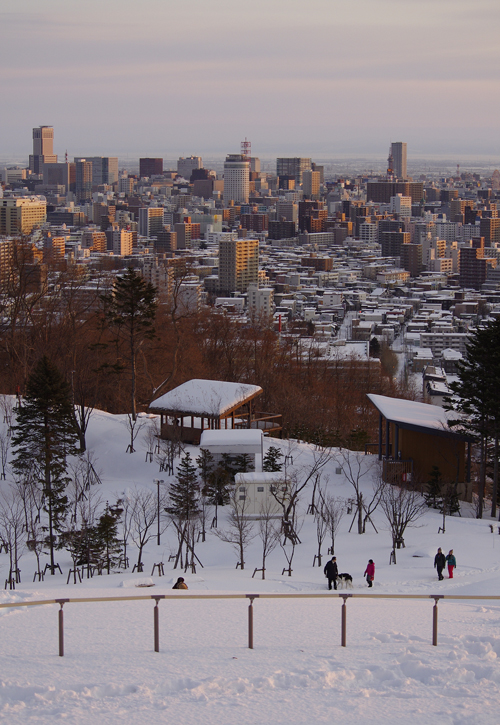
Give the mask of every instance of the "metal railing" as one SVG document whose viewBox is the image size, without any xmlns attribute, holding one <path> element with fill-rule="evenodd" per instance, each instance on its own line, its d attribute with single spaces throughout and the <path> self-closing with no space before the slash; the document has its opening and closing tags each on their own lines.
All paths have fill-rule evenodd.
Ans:
<svg viewBox="0 0 500 725">
<path fill-rule="evenodd" d="M 279 594 L 275 593 L 255 594 L 169 594 L 163 594 L 105 597 L 91 597 L 63 598 L 6 603 L 0 603 L 0 609 L 59 604 L 58 618 L 59 656 L 64 656 L 64 619 L 63 608 L 65 604 L 76 603 L 117 602 L 142 600 L 155 602 L 153 614 L 154 638 L 154 651 L 159 653 L 159 600 L 178 600 L 182 599 L 186 601 L 203 600 L 209 600 L 242 599 L 249 600 L 248 615 L 248 648 L 254 649 L 254 641 L 253 602 L 258 599 L 335 599 L 335 595 L 330 593 Z M 438 629 L 438 600 L 482 601 L 491 600 L 500 601 L 500 595 L 487 595 L 391 594 L 355 593 L 339 592 L 337 597 L 343 600 L 341 608 L 341 647 L 347 647 L 347 599 L 374 599 L 433 600 L 432 635 L 432 645 L 437 647 Z"/>
</svg>

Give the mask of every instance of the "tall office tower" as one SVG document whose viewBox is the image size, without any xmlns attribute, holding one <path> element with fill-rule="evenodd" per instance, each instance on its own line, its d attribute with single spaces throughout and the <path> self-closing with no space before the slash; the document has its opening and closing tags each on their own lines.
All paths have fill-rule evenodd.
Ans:
<svg viewBox="0 0 500 725">
<path fill-rule="evenodd" d="M 394 176 L 399 179 L 407 179 L 407 142 L 396 142 L 391 144 L 391 154 L 393 161 L 393 166 Z"/>
<path fill-rule="evenodd" d="M 191 177 L 192 172 L 196 169 L 201 169 L 203 165 L 202 162 L 202 158 L 198 156 L 191 156 L 186 158 L 182 157 L 179 158 L 177 164 L 177 170 L 178 174 L 184 178 L 189 181 Z"/>
<path fill-rule="evenodd" d="M 308 170 L 303 172 L 302 176 L 302 180 L 303 192 L 305 197 L 311 199 L 319 199 L 320 187 L 320 171 L 310 171 Z"/>
<path fill-rule="evenodd" d="M 154 236 L 163 229 L 164 223 L 164 207 L 144 207 L 139 209 L 139 219 L 138 232 L 140 236 L 149 237 L 147 238 Z"/>
<path fill-rule="evenodd" d="M 79 160 L 75 160 L 75 190 L 77 202 L 83 202 L 91 199 L 92 195 L 92 179 L 93 175 L 92 166 L 92 162 L 84 159 Z"/>
<path fill-rule="evenodd" d="M 54 132 L 53 127 L 47 126 L 41 126 L 38 128 L 34 128 L 32 132 L 33 142 L 33 154 L 29 156 L 29 167 L 30 171 L 36 174 L 41 174 L 43 170 L 43 163 L 57 163 L 57 156 L 53 152 L 53 142 Z"/>
<path fill-rule="evenodd" d="M 35 227 L 39 227 L 42 223 L 46 221 L 46 202 L 44 197 L 33 196 L 29 197 L 16 197 L 0 198 L 0 234 L 6 235 L 29 234 Z"/>
<path fill-rule="evenodd" d="M 139 158 L 139 172 L 140 178 L 149 177 L 163 174 L 163 158 Z"/>
<path fill-rule="evenodd" d="M 224 163 L 224 200 L 226 204 L 231 200 L 237 203 L 248 203 L 249 195 L 249 182 L 250 164 L 246 157 L 240 154 L 229 154 Z"/>
<path fill-rule="evenodd" d="M 74 162 L 85 161 L 92 163 L 92 186 L 111 185 L 117 181 L 118 181 L 118 157 L 89 157 L 83 158 L 79 157 L 75 157 Z"/>
<path fill-rule="evenodd" d="M 66 187 L 66 193 L 67 193 L 75 188 L 76 173 L 75 164 L 66 162 L 58 163 L 43 163 L 43 181 L 44 185 L 60 185 Z"/>
<path fill-rule="evenodd" d="M 302 175 L 304 171 L 311 170 L 311 158 L 301 158 L 296 157 L 292 158 L 277 158 L 277 177 L 290 177 L 295 179 L 296 184 L 302 183 Z"/>
<path fill-rule="evenodd" d="M 255 239 L 238 239 L 234 240 L 221 240 L 219 244 L 219 290 L 230 295 L 234 291 L 246 292 L 249 284 L 258 284 L 259 242 Z"/>
</svg>

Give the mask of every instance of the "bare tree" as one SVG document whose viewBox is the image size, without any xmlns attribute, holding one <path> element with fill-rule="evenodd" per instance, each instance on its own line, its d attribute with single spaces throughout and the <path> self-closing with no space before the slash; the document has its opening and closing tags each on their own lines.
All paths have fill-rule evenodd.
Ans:
<svg viewBox="0 0 500 725">
<path fill-rule="evenodd" d="M 314 560 L 320 568 L 322 565 L 322 557 L 321 548 L 328 532 L 328 518 L 324 503 L 324 493 L 320 485 L 318 483 L 318 501 L 315 505 L 315 511 L 316 535 L 318 547 Z"/>
<path fill-rule="evenodd" d="M 292 564 L 296 546 L 299 540 L 298 535 L 302 527 L 303 519 L 296 518 L 294 524 L 294 529 L 297 535 L 291 538 L 286 537 L 282 540 L 280 537 L 280 546 L 284 554 L 288 566 L 283 569 L 282 573 L 283 575 L 286 571 L 291 578 L 292 574 Z"/>
<path fill-rule="evenodd" d="M 369 456 L 357 451 L 352 451 L 345 448 L 340 448 L 334 457 L 336 462 L 341 467 L 346 478 L 353 487 L 355 492 L 355 497 L 356 509 L 353 521 L 357 518 L 358 535 L 365 533 L 367 520 L 372 523 L 371 516 L 380 502 L 383 486 L 380 475 L 376 477 L 376 482 L 372 490 L 371 497 L 365 498 L 362 489 L 362 479 L 371 475 L 376 469 L 378 462 L 373 456 Z"/>
<path fill-rule="evenodd" d="M 269 554 L 275 549 L 279 542 L 281 534 L 280 524 L 277 520 L 274 512 L 274 508 L 268 500 L 260 508 L 258 524 L 258 535 L 261 541 L 262 547 L 262 579 L 265 579 L 266 561 Z"/>
<path fill-rule="evenodd" d="M 381 499 L 381 505 L 390 527 L 392 537 L 393 551 L 405 546 L 404 541 L 404 533 L 409 526 L 415 526 L 415 522 L 426 512 L 427 508 L 425 501 L 419 491 L 409 488 L 400 488 L 391 484 L 385 484 Z"/>
<path fill-rule="evenodd" d="M 297 529 L 295 524 L 296 520 L 296 510 L 300 495 L 310 481 L 316 479 L 316 477 L 331 459 L 331 449 L 317 446 L 313 454 L 313 464 L 308 468 L 300 470 L 295 470 L 289 474 L 285 466 L 282 485 L 277 485 L 271 488 L 272 495 L 282 508 L 283 531 L 285 536 L 285 540 L 290 537 L 298 539 Z M 300 543 L 299 539 L 296 543 Z"/>
<path fill-rule="evenodd" d="M 322 499 L 323 511 L 327 521 L 327 529 L 331 540 L 331 544 L 328 554 L 335 555 L 335 542 L 340 523 L 346 511 L 345 499 L 323 494 Z"/>
<path fill-rule="evenodd" d="M 215 530 L 216 536 L 222 541 L 232 544 L 239 558 L 238 563 L 243 571 L 245 566 L 244 553 L 247 546 L 255 537 L 253 523 L 248 517 L 246 513 L 248 504 L 246 495 L 241 495 L 236 487 L 231 494 L 230 511 L 227 521 L 227 529 L 221 530 Z"/>
<path fill-rule="evenodd" d="M 135 452 L 134 444 L 140 432 L 145 426 L 146 422 L 142 417 L 140 418 L 132 413 L 128 413 L 126 423 L 129 432 L 130 438 L 130 442 L 127 447 L 126 452 L 131 453 Z"/>
<path fill-rule="evenodd" d="M 6 480 L 7 465 L 11 441 L 11 429 L 13 413 L 13 400 L 11 396 L 3 395 L 0 398 L 0 414 L 2 414 L 4 427 L 0 433 L 0 465 L 1 469 L 0 474 L 0 479 Z"/>
<path fill-rule="evenodd" d="M 130 500 L 131 507 L 130 522 L 130 535 L 133 541 L 138 548 L 137 570 L 141 571 L 143 567 L 142 556 L 144 548 L 149 541 L 154 536 L 155 530 L 154 526 L 157 521 L 157 495 L 154 491 L 137 488 L 131 493 Z M 161 534 L 165 531 L 168 525 L 168 521 L 164 521 L 162 524 Z M 162 502 L 160 502 L 160 510 L 162 507 Z"/>
<path fill-rule="evenodd" d="M 16 583 L 21 582 L 20 577 L 19 561 L 22 555 L 24 548 L 26 539 L 24 525 L 24 511 L 23 502 L 17 491 L 16 487 L 10 487 L 2 493 L 0 500 L 0 535 L 4 543 L 8 546 L 10 567 L 8 580 L 11 588 L 13 579 Z"/>
</svg>

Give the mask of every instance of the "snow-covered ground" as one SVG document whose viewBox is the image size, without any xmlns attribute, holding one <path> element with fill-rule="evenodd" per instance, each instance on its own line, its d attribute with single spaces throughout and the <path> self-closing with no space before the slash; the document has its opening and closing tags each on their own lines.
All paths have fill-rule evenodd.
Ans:
<svg viewBox="0 0 500 725">
<path fill-rule="evenodd" d="M 257 599 L 254 604 L 254 650 L 247 649 L 247 599 L 194 599 L 193 594 L 328 593 L 322 569 L 312 566 L 316 546 L 313 516 L 305 516 L 291 576 L 280 576 L 285 562 L 279 547 L 269 556 L 266 581 L 251 578 L 254 567 L 260 566 L 260 543 L 257 538 L 249 546 L 245 571 L 235 569 L 236 558 L 231 546 L 211 535 L 196 547 L 204 567 L 185 575 L 189 588 L 181 600 L 160 601 L 160 653 L 153 652 L 153 594 L 173 594 L 171 586 L 181 572 L 173 571 L 167 557 L 175 550 L 175 533 L 169 528 L 158 546 L 154 537 L 146 547 L 144 575 L 121 571 L 66 586 L 70 557 L 64 550 L 57 554 L 63 573 L 32 585 L 35 563 L 27 552 L 20 561 L 23 581 L 14 592 L 0 591 L 0 603 L 59 598 L 143 596 L 144 601 L 65 604 L 65 657 L 58 657 L 58 605 L 0 609 L 0 715 L 12 723 L 66 721 L 74 723 L 162 723 L 166 721 L 213 724 L 360 722 L 400 723 L 477 724 L 498 723 L 500 703 L 500 603 L 493 600 L 439 602 L 439 647 L 431 646 L 433 600 L 351 599 L 347 605 L 347 648 L 340 647 L 341 599 L 333 593 L 325 598 Z M 348 532 L 352 516 L 344 516 L 336 545 L 339 569 L 353 575 L 353 593 L 369 593 L 362 575 L 369 557 L 377 563 L 373 594 L 411 594 L 500 595 L 500 535 L 490 532 L 489 521 L 478 521 L 465 509 L 463 518 L 447 518 L 445 535 L 437 533 L 442 516 L 431 510 L 406 535 L 406 548 L 397 552 L 398 565 L 389 565 L 391 539 L 381 509 L 372 517 L 379 534 L 369 524 L 366 535 Z M 111 502 L 138 483 L 156 490 L 154 478 L 167 478 L 154 463 L 145 462 L 146 446 L 139 440 L 136 454 L 125 454 L 129 435 L 123 417 L 96 412 L 91 420 L 88 442 L 102 475 L 102 498 Z M 432 563 L 437 548 L 454 549 L 458 564 L 454 579 L 438 582 Z M 337 496 L 351 498 L 353 490 L 332 460 L 325 471 L 329 489 Z M 299 443 L 292 452 L 295 469 L 311 464 L 314 449 Z M 166 577 L 150 576 L 152 564 L 163 560 Z M 6 580 L 8 556 L 0 553 L 0 580 Z M 312 495 L 308 490 L 300 503 L 305 511 Z M 155 583 L 153 588 L 135 588 L 138 583 Z M 130 549 L 130 561 L 134 564 L 136 552 Z M 285 453 L 289 443 L 279 442 Z"/>
</svg>

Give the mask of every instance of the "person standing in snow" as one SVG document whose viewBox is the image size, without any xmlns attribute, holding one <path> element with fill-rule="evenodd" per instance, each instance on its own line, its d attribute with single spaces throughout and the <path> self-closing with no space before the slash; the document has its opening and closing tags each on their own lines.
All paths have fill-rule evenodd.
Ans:
<svg viewBox="0 0 500 725">
<path fill-rule="evenodd" d="M 441 580 L 444 578 L 442 574 L 446 564 L 446 558 L 441 548 L 438 548 L 437 553 L 434 560 L 434 568 L 437 568 L 438 579 Z"/>
<path fill-rule="evenodd" d="M 183 577 L 179 577 L 177 581 L 173 586 L 172 589 L 178 589 L 187 590 L 188 588 L 187 584 L 185 582 Z"/>
<path fill-rule="evenodd" d="M 446 561 L 448 566 L 448 570 L 449 578 L 453 578 L 453 571 L 455 567 L 456 569 L 456 559 L 453 553 L 453 550 L 450 550 L 448 555 L 446 557 Z"/>
<path fill-rule="evenodd" d="M 328 561 L 324 568 L 324 573 L 328 580 L 328 589 L 331 590 L 332 588 L 332 583 L 335 590 L 337 589 L 338 566 L 336 562 L 336 558 L 334 555 L 331 560 L 332 561 Z"/>
<path fill-rule="evenodd" d="M 368 585 L 368 587 L 372 587 L 372 583 L 374 579 L 375 569 L 375 565 L 372 559 L 369 559 L 366 569 L 364 573 L 364 576 L 365 574 Z"/>
</svg>

